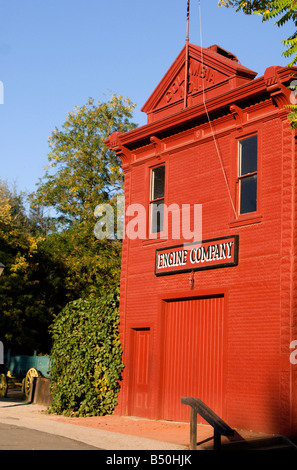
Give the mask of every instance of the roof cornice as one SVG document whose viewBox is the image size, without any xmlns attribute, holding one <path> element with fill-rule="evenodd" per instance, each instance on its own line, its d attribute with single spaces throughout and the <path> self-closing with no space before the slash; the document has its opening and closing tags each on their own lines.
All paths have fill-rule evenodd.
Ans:
<svg viewBox="0 0 297 470">
<path fill-rule="evenodd" d="M 123 153 L 124 148 L 146 145 L 150 140 L 151 135 L 157 136 L 163 133 L 175 133 L 177 129 L 189 125 L 194 121 L 205 118 L 206 113 L 205 106 L 207 107 L 208 114 L 210 118 L 216 113 L 217 114 L 225 108 L 230 110 L 230 105 L 239 105 L 244 102 L 247 107 L 255 98 L 266 97 L 271 97 L 274 101 L 276 106 L 280 107 L 284 104 L 289 102 L 290 91 L 287 87 L 288 83 L 292 80 L 292 73 L 297 71 L 297 68 L 277 67 L 270 67 L 266 70 L 264 75 L 214 98 L 210 99 L 204 103 L 187 108 L 167 117 L 132 130 L 126 133 L 115 133 L 105 142 L 108 147 L 118 153 Z"/>
</svg>

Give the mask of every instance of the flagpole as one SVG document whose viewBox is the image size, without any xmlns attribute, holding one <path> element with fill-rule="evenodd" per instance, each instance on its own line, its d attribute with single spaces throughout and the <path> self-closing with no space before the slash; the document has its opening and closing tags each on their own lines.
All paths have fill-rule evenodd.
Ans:
<svg viewBox="0 0 297 470">
<path fill-rule="evenodd" d="M 190 0 L 187 0 L 187 26 L 186 45 L 186 50 L 185 69 L 185 77 L 184 96 L 184 108 L 188 107 L 187 106 L 188 84 L 188 78 L 189 58 L 189 28 L 190 8 Z"/>
</svg>

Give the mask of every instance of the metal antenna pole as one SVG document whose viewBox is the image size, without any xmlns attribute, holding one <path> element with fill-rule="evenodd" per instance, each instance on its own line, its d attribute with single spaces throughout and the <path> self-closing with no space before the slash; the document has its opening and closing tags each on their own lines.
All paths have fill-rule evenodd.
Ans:
<svg viewBox="0 0 297 470">
<path fill-rule="evenodd" d="M 188 107 L 187 106 L 188 84 L 188 78 L 189 58 L 189 28 L 190 8 L 190 0 L 187 0 L 187 26 L 186 45 L 186 51 L 185 70 L 185 76 L 184 95 L 184 108 Z"/>
</svg>

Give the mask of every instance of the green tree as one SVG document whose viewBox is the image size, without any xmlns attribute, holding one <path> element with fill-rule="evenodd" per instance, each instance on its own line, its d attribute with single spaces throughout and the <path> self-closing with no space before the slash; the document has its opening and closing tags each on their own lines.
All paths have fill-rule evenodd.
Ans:
<svg viewBox="0 0 297 470">
<path fill-rule="evenodd" d="M 287 58 L 291 58 L 291 60 L 288 64 L 288 67 L 294 67 L 297 63 L 297 0 L 270 0 L 266 1 L 262 0 L 252 0 L 248 1 L 240 0 L 219 0 L 219 6 L 231 7 L 235 7 L 237 11 L 243 11 L 246 15 L 255 14 L 261 15 L 263 21 L 274 19 L 276 24 L 279 28 L 289 21 L 293 22 L 295 30 L 290 37 L 282 41 L 286 49 L 283 54 Z M 290 118 L 292 128 L 297 128 L 297 104 L 291 104 L 286 106 L 291 111 L 288 115 L 289 120 Z M 296 86 L 292 84 L 289 89 L 297 90 Z M 292 78 L 297 75 L 292 74 Z"/>
<path fill-rule="evenodd" d="M 31 354 L 35 349 L 40 352 L 47 353 L 50 349 L 50 339 L 48 328 L 53 319 L 54 314 L 58 312 L 66 303 L 62 292 L 63 288 L 62 281 L 64 277 L 62 264 L 54 263 L 44 244 L 45 236 L 36 225 L 36 221 L 31 219 L 25 208 L 26 199 L 24 194 L 18 193 L 15 189 L 11 190 L 6 183 L 0 181 L 0 260 L 6 267 L 0 282 L 0 338 L 6 349 L 11 348 L 14 353 Z"/>
<path fill-rule="evenodd" d="M 99 298 L 73 301 L 66 306 L 55 319 L 51 327 L 51 331 L 53 338 L 53 347 L 51 351 L 52 368 L 51 373 L 51 387 L 53 398 L 50 412 L 72 416 L 86 416 L 111 414 L 117 402 L 117 397 L 119 390 L 119 382 L 123 368 L 121 347 L 118 329 L 119 318 L 118 314 L 119 300 L 119 290 L 113 292 L 102 294 Z"/>
<path fill-rule="evenodd" d="M 70 112 L 61 130 L 55 129 L 49 139 L 50 151 L 48 158 L 49 163 L 44 176 L 39 183 L 37 191 L 32 196 L 32 207 L 43 207 L 51 212 L 51 232 L 47 238 L 47 242 L 67 267 L 67 274 L 65 278 L 65 295 L 70 299 L 89 296 L 118 285 L 120 270 L 121 240 L 97 240 L 93 233 L 96 221 L 94 214 L 96 207 L 103 203 L 115 204 L 115 196 L 122 192 L 123 178 L 120 161 L 114 152 L 110 151 L 104 142 L 113 132 L 126 132 L 137 126 L 131 122 L 134 106 L 129 99 L 125 99 L 120 96 L 112 95 L 109 101 L 96 103 L 90 98 L 87 104 Z"/>
<path fill-rule="evenodd" d="M 94 223 L 94 210 L 97 205 L 110 199 L 122 190 L 123 178 L 120 162 L 114 152 L 110 151 L 104 142 L 114 131 L 125 132 L 137 126 L 131 122 L 134 106 L 129 99 L 124 99 L 113 94 L 109 101 L 95 104 L 94 100 L 90 98 L 87 104 L 70 112 L 61 130 L 55 129 L 49 139 L 50 152 L 48 156 L 49 164 L 34 196 L 35 205 L 42 206 L 53 209 L 56 216 L 54 220 L 58 227 L 67 228 L 80 223 Z"/>
</svg>

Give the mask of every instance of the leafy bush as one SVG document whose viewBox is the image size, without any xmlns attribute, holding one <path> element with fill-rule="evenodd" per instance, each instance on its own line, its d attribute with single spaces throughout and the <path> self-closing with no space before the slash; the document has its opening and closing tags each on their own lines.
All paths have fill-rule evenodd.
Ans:
<svg viewBox="0 0 297 470">
<path fill-rule="evenodd" d="M 51 390 L 54 399 L 49 412 L 71 416 L 100 416 L 112 413 L 117 402 L 117 397 L 119 390 L 119 381 L 123 367 L 121 358 L 122 352 L 118 330 L 118 319 L 119 291 L 115 293 L 107 294 L 98 299 L 80 299 L 69 303 L 56 318 L 51 327 L 53 342 L 51 356 L 53 363 L 51 371 Z"/>
</svg>

